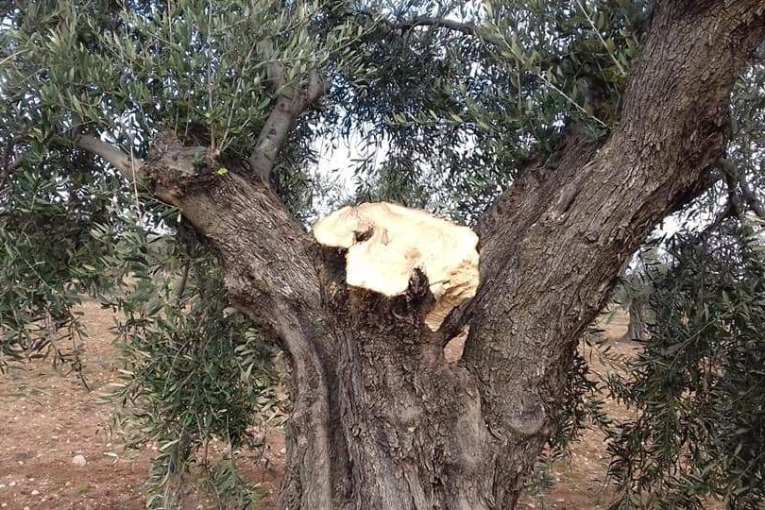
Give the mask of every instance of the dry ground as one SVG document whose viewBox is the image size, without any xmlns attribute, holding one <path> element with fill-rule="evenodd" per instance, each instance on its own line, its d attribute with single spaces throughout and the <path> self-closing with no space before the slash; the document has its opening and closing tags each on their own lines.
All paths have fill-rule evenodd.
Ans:
<svg viewBox="0 0 765 510">
<path fill-rule="evenodd" d="M 94 304 L 86 304 L 83 311 L 89 334 L 86 347 L 85 372 L 93 391 L 87 392 L 75 377 L 64 377 L 45 361 L 36 361 L 0 377 L 0 510 L 73 509 L 143 509 L 145 504 L 144 493 L 150 462 L 156 446 L 148 445 L 139 450 L 127 450 L 121 446 L 119 438 L 109 434 L 111 407 L 99 403 L 99 396 L 114 378 L 117 367 L 116 352 L 112 342 L 113 315 Z M 590 509 L 605 508 L 611 495 L 605 476 L 607 461 L 602 434 L 595 430 L 586 430 L 581 441 L 574 445 L 568 458 L 553 464 L 549 471 L 552 487 L 541 493 L 525 496 L 519 508 L 556 509 Z M 284 444 L 280 433 L 270 433 L 266 451 L 242 451 L 239 464 L 245 477 L 261 484 L 264 491 L 272 493 L 277 488 L 283 466 Z M 632 353 L 637 349 L 634 344 L 618 341 L 626 329 L 624 317 L 618 316 L 605 326 L 605 333 L 619 352 Z M 217 507 L 208 495 L 193 490 L 185 499 L 184 508 L 211 510 Z M 82 467 L 71 462 L 76 455 L 85 456 L 86 464 Z M 610 403 L 612 412 L 618 415 L 625 411 Z M 270 497 L 260 507 L 266 509 L 273 505 Z M 594 370 L 604 370 L 602 365 L 593 359 Z"/>
</svg>

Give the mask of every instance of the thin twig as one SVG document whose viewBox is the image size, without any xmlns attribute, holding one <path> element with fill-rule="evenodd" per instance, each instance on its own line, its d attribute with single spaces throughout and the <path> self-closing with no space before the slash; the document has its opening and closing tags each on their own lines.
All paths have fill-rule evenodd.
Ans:
<svg viewBox="0 0 765 510">
<path fill-rule="evenodd" d="M 393 26 L 402 30 L 408 30 L 415 27 L 422 26 L 427 26 L 439 28 L 443 28 L 454 31 L 460 32 L 466 35 L 477 35 L 478 31 L 478 27 L 474 23 L 466 22 L 460 22 L 455 20 L 451 20 L 443 18 L 437 18 L 422 16 L 416 17 L 409 21 L 401 24 L 394 24 Z"/>
<path fill-rule="evenodd" d="M 139 213 L 140 218 L 141 212 L 137 183 L 136 172 L 136 168 L 134 155 L 133 140 L 131 136 L 130 145 L 130 162 L 132 177 L 132 182 L 133 186 L 134 196 L 136 207 Z"/>
<path fill-rule="evenodd" d="M 576 0 L 577 5 L 582 11 L 585 17 L 603 45 L 606 51 L 609 55 L 619 70 L 622 76 L 627 76 L 626 71 L 618 60 L 613 54 L 609 48 L 606 42 L 597 28 L 589 14 L 580 1 Z"/>
<path fill-rule="evenodd" d="M 534 72 L 535 75 L 541 79 L 544 83 L 550 87 L 559 94 L 578 110 L 586 115 L 591 118 L 603 127 L 608 128 L 607 124 L 601 120 L 593 114 L 589 112 L 568 95 L 562 90 L 555 85 L 542 74 L 538 72 Z"/>
<path fill-rule="evenodd" d="M 213 107 L 213 86 L 212 79 L 213 55 L 212 50 L 208 49 L 209 58 L 208 59 L 207 82 L 208 98 L 208 106 L 210 118 L 210 145 L 212 153 L 216 153 L 215 126 L 212 115 Z M 210 43 L 212 28 L 212 7 L 208 5 L 208 48 L 213 47 Z"/>
</svg>

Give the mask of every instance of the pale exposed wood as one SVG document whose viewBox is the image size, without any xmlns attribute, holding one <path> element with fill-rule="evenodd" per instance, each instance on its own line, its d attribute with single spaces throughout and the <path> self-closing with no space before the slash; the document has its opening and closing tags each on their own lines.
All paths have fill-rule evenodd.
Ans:
<svg viewBox="0 0 765 510">
<path fill-rule="evenodd" d="M 433 216 L 423 211 L 383 202 L 362 204 L 356 207 L 344 207 L 316 223 L 313 229 L 314 236 L 320 244 L 347 249 L 346 281 L 349 285 L 375 291 L 389 297 L 405 294 L 416 269 L 420 269 L 428 279 L 429 288 L 436 300 L 434 308 L 426 315 L 425 322 L 431 330 L 436 331 L 450 311 L 475 295 L 478 284 L 478 236 L 470 229 Z"/>
</svg>

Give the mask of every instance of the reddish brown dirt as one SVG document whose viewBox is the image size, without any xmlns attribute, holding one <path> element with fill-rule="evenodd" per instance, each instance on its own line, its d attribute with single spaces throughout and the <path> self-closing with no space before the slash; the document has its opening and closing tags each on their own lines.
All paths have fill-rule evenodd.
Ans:
<svg viewBox="0 0 765 510">
<path fill-rule="evenodd" d="M 88 392 L 74 376 L 65 376 L 52 368 L 49 361 L 37 360 L 0 377 L 0 510 L 75 509 L 143 509 L 145 504 L 145 488 L 150 462 L 157 446 L 147 445 L 141 449 L 126 450 L 118 438 L 108 432 L 113 408 L 98 401 L 115 377 L 117 359 L 111 330 L 115 316 L 92 303 L 83 306 L 84 319 L 90 333 L 86 344 L 85 373 L 93 391 Z M 552 487 L 524 497 L 519 508 L 558 509 L 605 509 L 612 494 L 605 478 L 607 460 L 602 434 L 595 430 L 586 430 L 581 441 L 572 446 L 570 457 L 552 464 L 547 471 Z M 284 464 L 284 442 L 281 433 L 268 433 L 265 451 L 245 450 L 239 452 L 239 465 L 244 477 L 260 484 L 264 492 L 269 493 L 260 508 L 267 509 L 273 506 L 273 493 L 277 489 Z M 636 352 L 634 344 L 618 341 L 626 329 L 624 317 L 618 316 L 605 326 L 605 335 L 612 340 L 614 349 L 625 354 Z M 205 510 L 219 508 L 206 494 L 193 490 L 184 499 L 184 508 Z M 73 465 L 72 460 L 76 455 L 83 455 L 87 462 L 84 466 Z M 609 404 L 612 412 L 618 416 L 625 412 L 614 404 Z M 593 358 L 594 370 L 603 370 L 603 365 Z"/>
<path fill-rule="evenodd" d="M 146 477 L 151 451 L 123 451 L 107 433 L 111 412 L 109 407 L 98 403 L 98 395 L 115 376 L 115 355 L 110 327 L 114 323 L 112 314 L 89 304 L 85 309 L 85 319 L 90 336 L 87 340 L 85 372 L 93 391 L 89 393 L 75 377 L 65 377 L 52 368 L 49 361 L 39 360 L 13 370 L 0 380 L 0 422 L 3 426 L 0 442 L 0 507 L 10 509 L 139 509 L 144 507 L 142 484 Z M 75 455 L 83 455 L 88 463 L 84 466 L 73 465 L 72 460 Z"/>
</svg>

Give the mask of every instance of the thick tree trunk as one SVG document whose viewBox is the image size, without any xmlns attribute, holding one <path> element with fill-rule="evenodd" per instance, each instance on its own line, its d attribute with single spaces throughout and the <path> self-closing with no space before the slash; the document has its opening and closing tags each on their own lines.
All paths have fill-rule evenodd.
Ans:
<svg viewBox="0 0 765 510">
<path fill-rule="evenodd" d="M 328 285 L 334 290 L 325 303 L 332 316 L 321 360 L 326 376 L 329 409 L 327 426 L 332 463 L 330 477 L 332 497 L 320 506 L 309 506 L 304 497 L 306 466 L 297 461 L 291 463 L 282 498 L 282 508 L 415 509 L 450 508 L 463 510 L 490 508 L 492 465 L 491 439 L 481 418 L 480 397 L 474 380 L 463 367 L 449 367 L 444 360 L 442 338 L 425 327 L 423 318 L 433 299 L 416 292 L 391 300 L 357 289 L 348 289 L 339 277 Z M 300 437 L 293 436 L 293 453 L 300 450 Z M 340 269 L 342 258 L 330 253 L 326 258 L 335 259 Z"/>
<path fill-rule="evenodd" d="M 723 149 L 727 127 L 727 105 L 734 80 L 765 33 L 765 7 L 761 0 L 657 2 L 654 22 L 625 98 L 622 123 L 600 149 L 572 133 L 566 141 L 558 168 L 531 170 L 518 180 L 481 225 L 481 286 L 475 299 L 452 315 L 439 332 L 431 333 L 422 320 L 432 303 L 421 276 L 414 276 L 407 295 L 392 299 L 345 286 L 342 254 L 318 247 L 260 180 L 246 178 L 247 170 L 235 162 L 223 162 L 230 174 L 216 175 L 217 161 L 203 148 L 180 147 L 172 140 L 163 140 L 141 170 L 152 179 L 156 195 L 176 206 L 218 248 L 234 303 L 273 331 L 291 353 L 293 409 L 289 424 L 288 465 L 280 507 L 287 509 L 508 509 L 514 507 L 526 476 L 555 425 L 556 412 L 579 336 L 601 309 L 621 265 L 662 216 L 701 191 L 702 172 L 717 161 Z M 471 325 L 463 359 L 456 365 L 446 364 L 442 347 L 461 326 Z M 207 169 L 199 170 L 199 151 L 207 157 Z"/>
<path fill-rule="evenodd" d="M 464 356 L 465 367 L 478 378 L 487 425 L 499 441 L 499 461 L 494 497 L 498 508 L 512 508 L 535 457 L 529 452 L 539 452 L 555 423 L 556 412 L 579 336 L 604 305 L 622 265 L 661 218 L 702 191 L 703 173 L 720 158 L 728 129 L 728 106 L 732 85 L 765 33 L 765 4 L 760 1 L 657 1 L 653 22 L 623 101 L 622 121 L 607 142 L 588 158 L 586 145 L 572 137 L 564 149 L 559 168 L 529 173 L 516 183 L 486 220 L 482 233 L 482 287 L 472 304 L 471 328 Z"/>
</svg>

